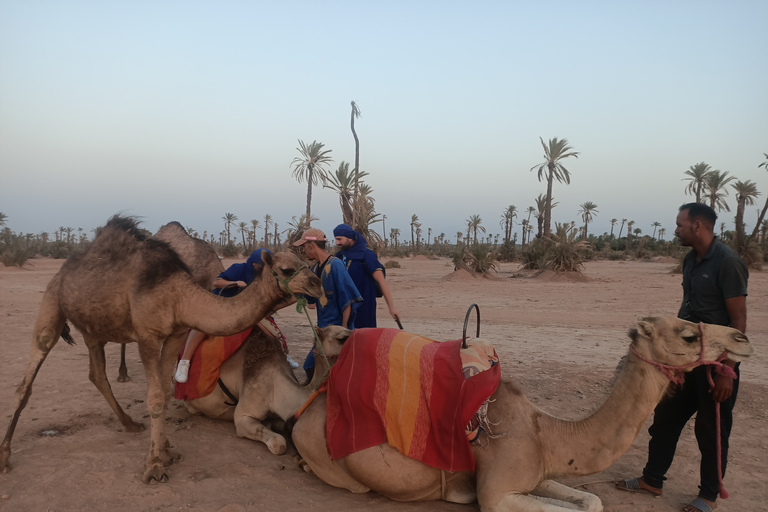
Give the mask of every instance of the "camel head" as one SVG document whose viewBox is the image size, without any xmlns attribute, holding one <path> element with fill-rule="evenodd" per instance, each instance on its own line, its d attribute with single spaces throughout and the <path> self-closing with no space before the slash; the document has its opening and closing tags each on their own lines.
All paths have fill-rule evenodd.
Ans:
<svg viewBox="0 0 768 512">
<path fill-rule="evenodd" d="M 307 295 L 313 297 L 320 297 L 322 293 L 321 281 L 307 266 L 303 261 L 294 254 L 290 252 L 278 252 L 273 255 L 263 251 L 262 258 L 265 264 L 263 274 L 267 279 L 271 274 L 277 279 L 281 290 L 288 291 L 295 295 Z"/>
<path fill-rule="evenodd" d="M 738 362 L 750 356 L 754 351 L 747 337 L 738 330 L 729 327 L 710 324 L 697 324 L 671 316 L 667 317 L 637 317 L 636 327 L 630 330 L 630 336 L 632 340 L 632 349 L 639 355 L 659 364 L 677 367 L 688 367 L 680 369 L 690 370 L 700 358 L 704 361 L 715 361 L 725 352 L 729 359 Z M 702 337 L 704 347 L 702 352 Z"/>
<path fill-rule="evenodd" d="M 323 328 L 316 327 L 316 331 L 324 352 L 328 358 L 330 360 L 334 362 L 341 352 L 344 342 L 349 338 L 351 331 L 343 327 L 335 325 L 331 325 Z"/>
</svg>

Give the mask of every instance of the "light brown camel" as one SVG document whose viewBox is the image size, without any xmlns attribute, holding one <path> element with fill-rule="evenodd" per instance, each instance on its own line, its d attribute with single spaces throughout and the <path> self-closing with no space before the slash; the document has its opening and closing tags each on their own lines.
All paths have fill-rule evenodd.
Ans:
<svg viewBox="0 0 768 512">
<path fill-rule="evenodd" d="M 203 414 L 211 418 L 235 422 L 236 435 L 265 443 L 272 453 L 279 455 L 285 453 L 287 445 L 284 437 L 271 429 L 268 420 L 276 416 L 285 422 L 306 402 L 313 390 L 319 387 L 328 369 L 327 358 L 316 357 L 316 370 L 310 385 L 300 385 L 286 359 L 278 339 L 265 333 L 256 327 L 245 342 L 221 367 L 219 376 L 231 397 L 218 385 L 209 396 L 186 401 L 189 412 Z M 349 337 L 350 331 L 340 326 L 315 328 L 326 355 L 332 360 L 340 353 L 343 342 Z M 232 398 L 237 401 L 233 406 Z"/>
<path fill-rule="evenodd" d="M 213 282 L 219 274 L 223 272 L 224 268 L 219 257 L 211 246 L 202 240 L 190 236 L 180 223 L 174 221 L 161 227 L 152 238 L 167 242 L 187 266 L 194 282 L 205 289 L 211 289 Z M 128 373 L 125 356 L 126 344 L 121 344 L 121 359 L 117 382 L 126 382 L 130 380 Z"/>
<path fill-rule="evenodd" d="M 481 434 L 481 447 L 472 447 L 476 463 L 476 473 L 446 473 L 406 457 L 385 443 L 335 461 L 331 460 L 325 445 L 326 398 L 322 395 L 308 407 L 294 427 L 292 438 L 297 449 L 312 471 L 328 484 L 359 493 L 372 489 L 394 500 L 407 501 L 443 499 L 466 504 L 477 499 L 482 511 L 527 512 L 563 512 L 574 509 L 592 512 L 602 511 L 602 505 L 598 496 L 572 489 L 552 480 L 593 474 L 607 468 L 628 450 L 645 421 L 668 387 L 670 381 L 660 370 L 636 355 L 663 364 L 680 367 L 696 362 L 702 351 L 704 360 L 713 361 L 725 351 L 734 362 L 744 359 L 754 352 L 746 336 L 733 328 L 711 325 L 700 326 L 675 318 L 640 318 L 631 332 L 631 348 L 626 363 L 610 396 L 601 408 L 589 417 L 578 421 L 567 421 L 549 415 L 532 404 L 514 384 L 503 380 L 491 399 L 487 414 L 495 434 L 507 434 L 493 439 Z"/>
<path fill-rule="evenodd" d="M 278 253 L 264 258 L 266 266 L 261 276 L 235 298 L 221 298 L 194 283 L 188 268 L 166 242 L 143 236 L 133 219 L 114 216 L 99 232 L 91 247 L 83 254 L 70 258 L 47 286 L 34 330 L 30 360 L 23 380 L 16 391 L 14 411 L 0 450 L 0 468 L 8 471 L 12 436 L 19 417 L 29 398 L 32 384 L 45 358 L 61 336 L 69 337 L 68 320 L 80 331 L 89 350 L 90 362 L 89 377 L 105 398 L 128 432 L 143 431 L 144 425 L 133 421 L 117 403 L 105 373 L 104 345 L 109 341 L 121 343 L 137 342 L 148 385 L 147 404 L 151 420 L 151 440 L 143 481 L 167 481 L 166 466 L 179 458 L 170 452 L 165 430 L 165 410 L 172 391 L 172 376 L 176 360 L 189 327 L 214 335 L 231 335 L 252 326 L 280 304 L 294 300 L 290 294 L 321 295 L 321 281 L 292 253 Z"/>
</svg>

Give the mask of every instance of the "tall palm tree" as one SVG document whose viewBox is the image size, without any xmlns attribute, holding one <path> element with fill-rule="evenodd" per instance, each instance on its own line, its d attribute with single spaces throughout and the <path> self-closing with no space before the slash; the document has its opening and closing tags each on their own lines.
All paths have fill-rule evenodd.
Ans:
<svg viewBox="0 0 768 512">
<path fill-rule="evenodd" d="M 610 219 L 611 227 L 610 237 L 613 237 L 613 232 L 615 224 L 618 222 L 618 219 L 614 218 Z"/>
<path fill-rule="evenodd" d="M 528 219 L 524 219 L 521 221 L 522 231 L 521 242 L 521 246 L 524 248 L 526 244 L 526 237 L 530 223 Z"/>
<path fill-rule="evenodd" d="M 269 230 L 273 223 L 273 219 L 270 214 L 266 214 L 264 218 L 264 235 L 265 233 L 264 240 L 264 247 L 268 249 L 269 243 Z"/>
<path fill-rule="evenodd" d="M 399 228 L 391 228 L 390 231 L 390 239 L 392 239 L 396 249 L 399 248 L 399 237 L 401 233 Z"/>
<path fill-rule="evenodd" d="M 274 223 L 273 246 L 275 251 L 277 251 L 281 249 L 281 243 L 279 235 L 278 227 L 278 223 L 274 221 Z"/>
<path fill-rule="evenodd" d="M 738 250 L 743 250 L 745 243 L 745 230 L 744 219 L 745 207 L 754 205 L 756 199 L 759 194 L 755 183 L 750 180 L 743 181 L 738 180 L 730 186 L 736 191 L 737 205 L 737 209 L 735 218 L 736 236 L 736 246 Z"/>
<path fill-rule="evenodd" d="M 413 214 L 411 218 L 410 226 L 411 230 L 411 235 L 412 249 L 415 253 L 416 249 L 415 238 L 414 239 L 415 229 L 418 224 L 419 226 L 419 219 L 417 215 Z"/>
<path fill-rule="evenodd" d="M 578 213 L 582 216 L 581 217 L 585 224 L 584 225 L 583 236 L 585 240 L 588 235 L 588 224 L 592 221 L 594 214 L 599 213 L 597 209 L 597 205 L 590 201 L 588 201 L 580 205 L 580 209 Z"/>
<path fill-rule="evenodd" d="M 241 235 L 243 246 L 243 251 L 246 248 L 245 235 L 248 231 L 247 223 L 243 221 L 240 221 L 238 225 L 238 231 Z"/>
<path fill-rule="evenodd" d="M 230 233 L 231 225 L 239 218 L 234 214 L 230 213 L 226 213 L 222 218 L 225 222 L 225 227 L 226 239 L 227 245 L 230 241 Z"/>
<path fill-rule="evenodd" d="M 292 160 L 293 170 L 293 175 L 299 183 L 306 181 L 308 185 L 307 194 L 307 198 L 306 219 L 311 221 L 311 210 L 312 188 L 319 182 L 325 183 L 327 179 L 327 172 L 324 166 L 332 161 L 330 156 L 331 150 L 324 150 L 324 144 L 314 141 L 307 146 L 303 141 L 299 140 L 300 147 L 296 149 L 302 154 Z"/>
<path fill-rule="evenodd" d="M 662 241 L 664 240 L 664 235 L 666 231 L 663 227 L 658 230 L 658 239 Z"/>
<path fill-rule="evenodd" d="M 353 212 L 353 199 L 355 184 L 355 177 L 354 172 L 349 172 L 349 163 L 342 161 L 336 171 L 328 176 L 327 181 L 323 186 L 336 191 L 339 195 L 339 200 L 342 213 L 343 223 L 352 226 L 355 222 L 355 218 Z M 357 176 L 358 180 L 358 194 L 360 191 L 360 186 L 363 182 L 359 180 L 369 174 L 364 172 L 359 172 Z"/>
<path fill-rule="evenodd" d="M 758 218 L 757 223 L 749 239 L 754 239 L 758 232 L 762 224 L 768 209 L 768 197 L 767 195 L 765 205 L 760 213 Z M 758 168 L 765 167 L 765 170 L 768 171 L 768 154 L 764 153 L 766 160 L 758 165 Z"/>
<path fill-rule="evenodd" d="M 706 189 L 706 180 L 708 175 L 712 170 L 710 166 L 704 162 L 702 162 L 691 166 L 691 167 L 683 173 L 689 177 L 683 179 L 683 181 L 688 181 L 685 191 L 686 194 L 695 195 L 697 203 L 702 202 L 702 194 Z"/>
<path fill-rule="evenodd" d="M 355 126 L 355 119 L 359 118 L 362 113 L 354 101 L 351 101 L 351 129 L 355 143 L 355 166 L 353 171 L 354 173 L 354 198 L 353 202 L 356 207 L 359 199 L 359 180 L 360 176 L 359 172 L 359 139 L 356 133 Z M 352 227 L 356 224 L 357 217 L 355 212 L 353 212 Z"/>
<path fill-rule="evenodd" d="M 256 230 L 260 228 L 260 221 L 252 218 L 251 223 L 252 227 L 253 239 L 251 245 L 251 251 L 255 250 L 256 240 Z"/>
<path fill-rule="evenodd" d="M 709 172 L 705 180 L 706 191 L 709 202 L 709 206 L 714 210 L 725 211 L 730 212 L 730 209 L 724 198 L 728 195 L 726 185 L 730 182 L 737 178 L 733 176 L 728 176 L 728 171 L 723 171 L 715 170 Z"/>
<path fill-rule="evenodd" d="M 632 232 L 632 228 L 635 223 L 634 219 L 627 222 L 627 239 L 626 244 L 627 248 L 629 248 L 631 241 Z"/>
<path fill-rule="evenodd" d="M 456 236 L 457 240 L 456 245 L 458 247 L 461 241 L 461 236 L 462 238 L 463 234 L 461 231 L 457 231 Z"/>
<path fill-rule="evenodd" d="M 471 215 L 467 221 L 470 228 L 473 232 L 473 245 L 477 245 L 477 233 L 479 229 L 482 233 L 486 233 L 486 228 L 482 226 L 482 218 L 478 215 Z"/>
<path fill-rule="evenodd" d="M 7 221 L 8 217 L 7 215 L 1 212 L 0 213 L 0 226 L 5 226 Z"/>
<path fill-rule="evenodd" d="M 517 216 L 517 208 L 513 205 L 509 205 L 504 211 L 501 216 L 500 225 L 504 230 L 504 242 L 509 243 L 511 239 L 512 233 L 512 229 L 514 224 L 514 220 Z"/>
<path fill-rule="evenodd" d="M 654 229 L 652 236 L 653 239 L 656 235 L 656 231 L 661 225 L 662 224 L 657 221 L 656 221 L 652 223 L 652 225 Z"/>
<path fill-rule="evenodd" d="M 538 168 L 538 179 L 541 183 L 543 179 L 547 180 L 546 202 L 544 214 L 544 236 L 551 236 L 552 185 L 555 179 L 560 182 L 570 183 L 570 173 L 561 163 L 564 159 L 572 156 L 578 158 L 579 153 L 574 151 L 568 144 L 566 139 L 560 140 L 556 138 L 550 139 L 548 145 L 544 143 L 543 139 L 539 137 L 544 151 L 545 161 L 532 167 L 531 171 Z"/>
<path fill-rule="evenodd" d="M 621 222 L 620 230 L 618 235 L 617 238 L 618 239 L 622 238 L 621 237 L 621 235 L 624 225 L 627 221 L 626 217 L 625 219 L 624 217 Z"/>
<path fill-rule="evenodd" d="M 432 228 L 431 227 L 428 227 L 428 231 L 427 246 L 431 245 L 430 244 L 430 240 L 431 238 Z"/>
</svg>

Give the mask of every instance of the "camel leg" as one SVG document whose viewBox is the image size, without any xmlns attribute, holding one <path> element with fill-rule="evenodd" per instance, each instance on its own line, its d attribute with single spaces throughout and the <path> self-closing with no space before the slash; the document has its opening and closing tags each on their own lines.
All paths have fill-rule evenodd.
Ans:
<svg viewBox="0 0 768 512">
<path fill-rule="evenodd" d="M 239 437 L 243 437 L 264 443 L 271 452 L 276 455 L 281 455 L 285 453 L 287 448 L 287 444 L 284 437 L 274 432 L 253 415 L 245 413 L 236 409 L 234 422 L 236 427 L 236 433 Z"/>
<path fill-rule="evenodd" d="M 0 469 L 4 473 L 10 470 L 9 460 L 11 452 L 10 445 L 20 414 L 27 404 L 30 397 L 33 383 L 45 359 L 58 340 L 66 323 L 66 319 L 58 304 L 58 296 L 60 281 L 60 277 L 56 276 L 48 286 L 42 302 L 35 326 L 31 348 L 30 359 L 23 379 L 16 391 L 13 414 L 0 448 Z"/>
<path fill-rule="evenodd" d="M 184 332 L 180 335 L 172 335 L 166 341 L 139 343 L 140 355 L 145 370 L 148 389 L 147 394 L 147 405 L 151 421 L 151 438 L 150 449 L 146 463 L 146 469 L 142 477 L 143 483 L 149 483 L 153 480 L 163 483 L 169 479 L 164 467 L 182 458 L 170 452 L 170 444 L 167 438 L 165 428 L 166 409 L 172 393 L 173 387 L 172 377 L 175 361 L 184 339 Z"/>
<path fill-rule="evenodd" d="M 511 493 L 506 495 L 496 504 L 489 506 L 481 503 L 481 512 L 567 512 L 571 511 L 592 512 L 603 512 L 603 507 L 598 497 L 589 493 L 576 490 L 550 480 L 545 480 L 529 494 L 523 494 Z"/>
<path fill-rule="evenodd" d="M 106 374 L 106 364 L 104 347 L 106 343 L 86 334 L 85 333 L 84 339 L 89 351 L 90 366 L 89 373 L 89 379 L 101 393 L 117 416 L 119 420 L 128 432 L 142 432 L 145 428 L 143 424 L 134 422 L 132 418 L 123 410 L 115 398 Z"/>
<path fill-rule="evenodd" d="M 128 373 L 126 361 L 126 344 L 121 344 L 121 359 L 119 368 L 119 372 L 118 376 L 117 381 L 122 383 L 125 382 L 129 382 L 131 379 Z"/>
</svg>

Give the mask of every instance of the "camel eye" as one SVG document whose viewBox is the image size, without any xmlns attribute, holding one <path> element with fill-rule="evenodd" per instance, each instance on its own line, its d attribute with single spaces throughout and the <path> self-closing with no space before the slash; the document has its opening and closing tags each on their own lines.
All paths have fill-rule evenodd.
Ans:
<svg viewBox="0 0 768 512">
<path fill-rule="evenodd" d="M 682 337 L 685 342 L 689 344 L 691 344 L 695 343 L 698 339 L 698 337 L 694 335 L 689 335 L 691 336 L 684 336 Z"/>
</svg>

